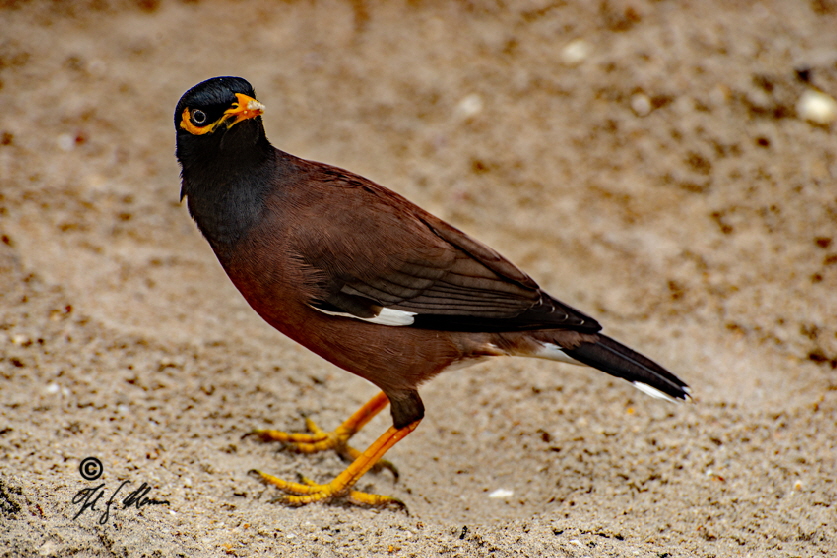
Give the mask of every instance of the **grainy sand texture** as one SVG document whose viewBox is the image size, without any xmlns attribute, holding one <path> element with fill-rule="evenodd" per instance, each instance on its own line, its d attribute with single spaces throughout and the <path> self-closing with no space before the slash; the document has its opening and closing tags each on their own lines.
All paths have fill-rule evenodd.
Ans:
<svg viewBox="0 0 837 558">
<path fill-rule="evenodd" d="M 5 1 L 0 7 L 0 555 L 74 557 L 280 556 L 285 557 L 813 557 L 837 556 L 837 129 L 827 108 L 837 94 L 837 3 L 833 0 L 766 1 L 424 2 Z M 345 467 L 334 453 L 302 457 L 244 435 L 258 427 L 301 431 L 305 414 L 331 429 L 376 392 L 375 387 L 320 360 L 264 325 L 231 285 L 179 200 L 179 170 L 174 155 L 173 108 L 183 92 L 203 78 L 242 75 L 256 87 L 270 140 L 284 151 L 355 171 L 402 194 L 507 255 L 555 296 L 601 320 L 607 333 L 661 362 L 692 385 L 696 401 L 686 406 L 657 401 L 604 374 L 552 362 L 503 358 L 440 376 L 421 389 L 428 417 L 388 455 L 402 474 L 368 473 L 359 488 L 404 499 L 411 514 L 332 503 L 292 509 L 272 501 L 277 492 L 247 474 L 253 467 L 293 480 L 299 473 L 324 482 Z M 104 474 L 91 482 L 80 477 L 79 464 L 88 456 L 101 460 Z M 368 444 L 389 425 L 382 415 L 357 436 L 357 446 Z"/>
</svg>

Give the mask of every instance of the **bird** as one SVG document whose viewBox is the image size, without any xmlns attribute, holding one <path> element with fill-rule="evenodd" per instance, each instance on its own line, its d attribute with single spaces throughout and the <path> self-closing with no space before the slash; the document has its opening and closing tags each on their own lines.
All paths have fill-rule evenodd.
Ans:
<svg viewBox="0 0 837 558">
<path fill-rule="evenodd" d="M 308 432 L 292 433 L 258 428 L 252 432 L 265 440 L 279 441 L 302 453 L 334 449 L 352 461 L 330 482 L 319 483 L 304 477 L 294 483 L 255 469 L 252 473 L 281 491 L 280 501 L 293 506 L 338 500 L 366 506 L 405 506 L 399 498 L 357 491 L 354 486 L 369 469 L 390 465 L 382 457 L 391 447 L 415 430 L 426 413 L 417 388 L 439 373 L 500 356 L 534 357 L 590 367 L 628 381 L 648 395 L 672 401 L 690 401 L 690 387 L 657 363 L 602 333 L 598 321 L 549 295 L 533 279 L 501 254 L 389 189 L 350 171 L 293 156 L 274 147 L 267 138 L 262 120 L 265 108 L 246 79 L 223 75 L 200 82 L 182 95 L 175 109 L 176 157 L 181 167 L 180 198 L 228 276 L 255 312 L 275 329 L 340 368 L 367 380 L 382 390 L 335 430 L 327 433 L 308 418 Z M 392 425 L 364 451 L 349 446 L 348 440 L 389 405 Z"/>
</svg>

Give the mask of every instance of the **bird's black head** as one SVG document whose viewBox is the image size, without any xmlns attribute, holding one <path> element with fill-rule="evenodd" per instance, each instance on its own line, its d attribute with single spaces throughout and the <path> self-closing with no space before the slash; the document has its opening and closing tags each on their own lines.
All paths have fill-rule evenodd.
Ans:
<svg viewBox="0 0 837 558">
<path fill-rule="evenodd" d="M 235 106 L 239 110 L 239 114 L 247 114 L 244 118 L 239 118 L 238 121 L 260 115 L 264 107 L 258 102 L 248 114 L 246 105 L 255 101 L 255 92 L 250 83 L 242 78 L 227 76 L 208 79 L 194 86 L 183 95 L 178 103 L 174 116 L 175 125 L 177 129 L 187 131 L 195 135 L 201 135 L 213 132 L 219 124 L 226 123 L 229 128 L 234 122 L 230 122 L 233 118 L 225 117 L 225 113 Z M 240 106 L 238 95 L 243 95 L 247 97 L 245 106 Z"/>
<path fill-rule="evenodd" d="M 242 78 L 229 76 L 211 78 L 194 86 L 183 95 L 177 105 L 174 116 L 174 121 L 177 133 L 177 155 L 185 174 L 201 170 L 216 172 L 215 164 L 222 164 L 231 169 L 249 158 L 248 153 L 254 155 L 268 145 L 261 120 L 264 106 L 256 100 L 254 90 L 250 83 Z"/>
</svg>

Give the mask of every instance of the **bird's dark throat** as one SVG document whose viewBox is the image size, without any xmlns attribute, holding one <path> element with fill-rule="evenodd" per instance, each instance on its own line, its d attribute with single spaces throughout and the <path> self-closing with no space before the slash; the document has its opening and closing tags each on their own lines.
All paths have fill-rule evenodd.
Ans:
<svg viewBox="0 0 837 558">
<path fill-rule="evenodd" d="M 199 229 L 216 251 L 224 252 L 244 236 L 257 220 L 264 208 L 264 201 L 271 184 L 271 172 L 274 166 L 275 151 L 265 137 L 260 123 L 247 121 L 237 125 L 211 138 L 183 135 L 178 137 L 177 154 L 182 166 L 182 179 L 181 198 L 186 197 L 189 210 Z"/>
</svg>

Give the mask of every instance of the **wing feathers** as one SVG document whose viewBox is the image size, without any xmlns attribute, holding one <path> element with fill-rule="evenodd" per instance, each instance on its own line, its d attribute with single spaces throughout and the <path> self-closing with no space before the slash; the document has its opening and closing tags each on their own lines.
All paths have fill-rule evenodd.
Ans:
<svg viewBox="0 0 837 558">
<path fill-rule="evenodd" d="M 495 331 L 547 328 L 565 328 L 596 332 L 600 327 L 595 321 L 550 297 L 526 274 L 498 253 L 396 194 L 359 176 L 333 168 L 313 168 L 336 189 L 330 193 L 328 206 L 302 191 L 307 199 L 293 205 L 299 210 L 312 212 L 332 223 L 330 231 L 339 230 L 342 235 L 306 228 L 306 224 L 320 220 L 295 218 L 291 231 L 298 246 L 296 252 L 304 257 L 314 307 L 367 319 L 379 316 L 382 308 L 409 313 L 412 321 L 396 319 L 397 325 L 460 330 Z M 346 204 L 340 204 L 342 194 L 346 196 Z"/>
</svg>

